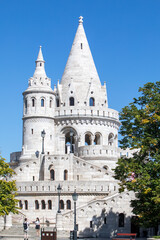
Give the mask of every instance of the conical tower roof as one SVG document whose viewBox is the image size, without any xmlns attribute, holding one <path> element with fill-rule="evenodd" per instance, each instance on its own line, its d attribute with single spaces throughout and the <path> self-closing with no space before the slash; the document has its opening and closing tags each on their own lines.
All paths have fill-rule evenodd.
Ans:
<svg viewBox="0 0 160 240">
<path fill-rule="evenodd" d="M 42 50 L 41 47 L 42 49 L 41 45 L 40 47 L 37 59 L 35 62 L 36 62 L 36 67 L 33 77 L 37 77 L 41 76 L 42 77 L 47 77 L 46 75 L 45 68 L 44 64 L 45 62 L 43 58 Z"/>
<path fill-rule="evenodd" d="M 69 56 L 63 75 L 61 81 L 62 88 L 64 88 L 64 85 L 68 85 L 72 82 L 73 83 L 76 90 L 76 95 L 83 88 L 84 99 L 86 95 L 90 84 L 94 85 L 97 87 L 101 87 L 100 79 L 99 78 L 94 62 L 90 49 L 86 36 L 83 25 L 83 17 L 79 17 L 79 23 L 78 27 L 73 43 Z"/>
</svg>

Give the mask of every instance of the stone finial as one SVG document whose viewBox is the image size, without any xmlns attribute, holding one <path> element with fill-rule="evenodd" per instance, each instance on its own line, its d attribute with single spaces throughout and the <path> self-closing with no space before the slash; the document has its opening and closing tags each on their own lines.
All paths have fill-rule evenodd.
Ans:
<svg viewBox="0 0 160 240">
<path fill-rule="evenodd" d="M 83 17 L 81 15 L 79 18 L 79 24 L 82 24 L 83 22 Z"/>
</svg>

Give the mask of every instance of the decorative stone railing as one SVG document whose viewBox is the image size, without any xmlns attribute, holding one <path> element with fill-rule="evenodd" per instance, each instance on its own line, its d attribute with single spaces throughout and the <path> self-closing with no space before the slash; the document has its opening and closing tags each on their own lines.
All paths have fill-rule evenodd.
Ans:
<svg viewBox="0 0 160 240">
<path fill-rule="evenodd" d="M 81 108 L 77 109 L 77 107 L 58 107 L 60 108 L 56 108 L 55 113 L 55 117 L 79 116 L 83 117 L 91 116 L 105 118 L 107 118 L 119 120 L 119 115 L 117 111 L 112 109 L 107 108 L 106 110 L 99 109 L 98 107 L 93 108 L 89 107 Z"/>
<path fill-rule="evenodd" d="M 59 181 L 40 181 L 42 182 L 37 181 L 33 182 L 29 181 L 30 182 L 18 182 L 16 183 L 18 191 L 18 194 L 27 194 L 36 192 L 38 194 L 48 194 L 52 193 L 53 194 L 57 194 L 57 190 L 58 184 L 60 184 L 62 188 L 61 194 L 69 194 L 73 193 L 76 188 L 77 193 L 86 194 L 92 193 L 96 194 L 96 192 L 98 193 L 107 194 L 110 192 L 112 192 L 117 191 L 118 187 L 118 186 L 114 181 L 114 183 L 107 181 L 97 181 L 97 183 L 93 183 L 89 181 L 78 181 L 78 184 L 77 184 L 72 181 L 61 182 Z"/>
<path fill-rule="evenodd" d="M 117 157 L 118 155 L 118 149 L 117 147 L 113 147 L 108 145 L 109 146 L 105 145 L 90 145 L 88 146 L 83 146 L 78 148 L 78 156 L 83 158 L 88 157 L 94 157 L 96 156 L 101 157 L 99 156 L 106 157 Z"/>
</svg>

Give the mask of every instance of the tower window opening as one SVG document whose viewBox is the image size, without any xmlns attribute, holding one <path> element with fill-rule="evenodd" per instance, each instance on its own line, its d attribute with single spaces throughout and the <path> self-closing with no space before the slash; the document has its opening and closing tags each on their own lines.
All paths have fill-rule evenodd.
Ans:
<svg viewBox="0 0 160 240">
<path fill-rule="evenodd" d="M 92 96 L 89 100 L 89 106 L 95 106 L 95 100 Z"/>
<path fill-rule="evenodd" d="M 74 106 L 74 99 L 75 98 L 71 97 L 69 99 L 69 104 L 70 106 Z"/>
<path fill-rule="evenodd" d="M 107 217 L 104 217 L 104 224 L 107 224 Z"/>
<path fill-rule="evenodd" d="M 56 102 L 56 107 L 59 107 L 59 99 L 57 97 Z"/>
<path fill-rule="evenodd" d="M 39 209 L 39 204 L 38 200 L 35 200 L 35 208 L 36 210 Z"/>
<path fill-rule="evenodd" d="M 112 146 L 114 141 L 114 134 L 112 133 L 110 133 L 108 137 L 108 145 Z"/>
<path fill-rule="evenodd" d="M 35 105 L 35 99 L 32 99 L 32 107 L 36 106 Z"/>
<path fill-rule="evenodd" d="M 64 180 L 68 180 L 68 171 L 66 170 L 64 170 Z"/>
<path fill-rule="evenodd" d="M 95 136 L 94 143 L 96 145 L 100 145 L 101 141 L 101 137 L 100 134 L 96 134 Z"/>
<path fill-rule="evenodd" d="M 25 203 L 25 210 L 28 210 L 28 201 L 26 199 L 24 203 Z"/>
<path fill-rule="evenodd" d="M 55 180 L 55 172 L 52 168 L 52 170 L 50 170 L 50 180 Z"/>
<path fill-rule="evenodd" d="M 35 176 L 33 176 L 33 181 L 35 181 Z"/>
<path fill-rule="evenodd" d="M 43 199 L 41 202 L 41 209 L 43 209 L 43 211 L 46 207 L 45 201 Z"/>
<path fill-rule="evenodd" d="M 44 99 L 41 99 L 41 107 L 44 107 Z"/>
<path fill-rule="evenodd" d="M 19 204 L 20 209 L 24 208 L 23 207 L 22 201 L 20 199 Z"/>
<path fill-rule="evenodd" d="M 66 206 L 68 210 L 71 209 L 71 201 L 69 200 L 68 199 L 66 203 L 68 203 L 66 205 L 68 206 Z"/>
<path fill-rule="evenodd" d="M 42 63 L 40 63 L 40 66 L 42 66 Z"/>
<path fill-rule="evenodd" d="M 51 210 L 52 208 L 52 201 L 50 200 L 48 200 L 48 209 Z"/>
<path fill-rule="evenodd" d="M 32 135 L 34 131 L 32 130 L 34 129 L 31 129 L 31 133 Z"/>
<path fill-rule="evenodd" d="M 91 135 L 87 134 L 85 136 L 85 145 L 91 145 Z"/>
<path fill-rule="evenodd" d="M 49 106 L 51 109 L 52 105 L 52 100 L 50 99 Z"/>
<path fill-rule="evenodd" d="M 83 49 L 83 44 L 81 42 L 81 49 Z"/>
<path fill-rule="evenodd" d="M 60 209 L 64 209 L 64 201 L 62 200 L 61 199 L 59 203 Z"/>
</svg>

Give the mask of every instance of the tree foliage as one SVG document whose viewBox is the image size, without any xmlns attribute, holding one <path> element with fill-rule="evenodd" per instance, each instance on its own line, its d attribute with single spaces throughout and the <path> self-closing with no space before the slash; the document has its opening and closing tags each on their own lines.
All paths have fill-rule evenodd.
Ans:
<svg viewBox="0 0 160 240">
<path fill-rule="evenodd" d="M 7 215 L 11 212 L 14 213 L 18 213 L 17 208 L 18 210 L 17 205 L 18 201 L 19 200 L 15 199 L 16 193 L 17 190 L 15 180 L 14 182 L 11 178 L 15 173 L 9 166 L 5 161 L 5 159 L 0 156 L 0 216 Z"/>
<path fill-rule="evenodd" d="M 160 82 L 145 84 L 143 88 L 138 88 L 141 95 L 138 99 L 134 98 L 133 102 L 123 108 L 120 114 L 120 118 L 122 125 L 120 131 L 122 138 L 120 142 L 120 147 L 124 149 L 129 148 L 135 149 L 135 152 L 131 158 L 122 157 L 118 161 L 115 170 L 115 178 L 120 180 L 120 192 L 126 189 L 136 191 L 136 199 L 131 201 L 131 205 L 133 208 L 133 213 L 139 216 L 140 222 L 145 226 L 149 227 L 158 225 L 160 222 Z"/>
</svg>

